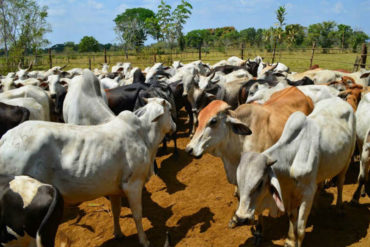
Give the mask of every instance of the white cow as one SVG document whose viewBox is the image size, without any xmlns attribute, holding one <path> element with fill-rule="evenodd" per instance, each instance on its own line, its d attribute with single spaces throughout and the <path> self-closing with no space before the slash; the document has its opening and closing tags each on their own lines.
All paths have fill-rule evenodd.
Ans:
<svg viewBox="0 0 370 247">
<path fill-rule="evenodd" d="M 244 222 L 249 220 L 253 221 L 255 214 L 261 215 L 264 209 L 270 209 L 273 216 L 277 216 L 277 209 L 288 214 L 290 222 L 290 226 L 285 246 L 302 246 L 307 221 L 318 185 L 326 180 L 337 176 L 337 185 L 338 189 L 337 206 L 341 208 L 342 200 L 342 190 L 346 174 L 354 149 L 356 136 L 355 131 L 355 116 L 351 106 L 339 98 L 331 98 L 319 102 L 312 113 L 307 118 L 302 112 L 295 112 L 289 118 L 286 124 L 282 135 L 278 142 L 262 153 L 244 153 L 237 170 L 237 180 L 240 193 L 240 204 L 233 218 L 234 222 Z"/>
<path fill-rule="evenodd" d="M 353 197 L 352 201 L 358 204 L 358 202 L 362 187 L 368 180 L 368 172 L 370 163 L 369 158 L 370 160 L 369 151 L 369 145 L 370 140 L 368 140 L 368 131 L 370 128 L 370 92 L 367 92 L 362 98 L 360 102 L 356 111 L 356 127 L 357 143 L 361 158 L 360 163 L 360 169 L 358 179 L 359 184 L 357 189 Z"/>
<path fill-rule="evenodd" d="M 0 102 L 10 105 L 23 107 L 29 110 L 30 113 L 29 120 L 38 120 L 47 121 L 47 119 L 45 119 L 46 114 L 47 115 L 44 111 L 43 106 L 39 103 L 33 98 L 25 97 L 27 98 L 17 98 L 2 100 L 0 100 Z"/>
<path fill-rule="evenodd" d="M 19 88 L 0 93 L 0 100 L 19 98 L 30 97 L 34 99 L 40 104 L 42 105 L 43 109 L 45 115 L 43 119 L 47 120 L 45 121 L 50 121 L 50 108 L 49 97 L 47 93 L 42 89 L 38 87 L 29 85 L 28 86 L 24 86 Z"/>
<path fill-rule="evenodd" d="M 52 184 L 59 189 L 66 203 L 77 203 L 97 198 L 103 196 L 110 196 L 114 222 L 114 233 L 116 237 L 122 236 L 119 221 L 121 197 L 126 193 L 136 225 L 140 242 L 144 246 L 150 246 L 142 226 L 142 208 L 141 197 L 143 185 L 153 173 L 153 164 L 159 144 L 163 139 L 165 134 L 175 130 L 176 126 L 171 117 L 170 104 L 163 99 L 153 98 L 148 100 L 148 104 L 134 113 L 127 111 L 122 112 L 107 123 L 95 126 L 83 126 L 37 121 L 28 121 L 7 132 L 0 141 L 0 170 L 2 174 L 15 175 L 28 175 L 46 183 Z"/>
<path fill-rule="evenodd" d="M 115 115 L 109 108 L 106 103 L 102 94 L 104 92 L 101 88 L 99 81 L 93 73 L 89 70 L 85 69 L 82 76 L 78 76 L 73 78 L 71 84 L 69 88 L 63 104 L 63 117 L 65 122 L 80 125 L 94 125 L 103 123 L 111 120 Z"/>
</svg>

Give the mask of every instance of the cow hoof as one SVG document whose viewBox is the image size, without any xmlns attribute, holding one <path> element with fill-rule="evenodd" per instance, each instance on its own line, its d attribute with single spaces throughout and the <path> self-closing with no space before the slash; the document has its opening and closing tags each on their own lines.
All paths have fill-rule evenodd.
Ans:
<svg viewBox="0 0 370 247">
<path fill-rule="evenodd" d="M 294 247 L 295 246 L 294 242 L 288 239 L 287 238 L 284 244 L 284 247 Z"/>
<path fill-rule="evenodd" d="M 238 223 L 237 222 L 235 218 L 234 220 L 234 215 L 230 220 L 228 226 L 231 230 L 232 229 L 236 227 Z"/>
</svg>

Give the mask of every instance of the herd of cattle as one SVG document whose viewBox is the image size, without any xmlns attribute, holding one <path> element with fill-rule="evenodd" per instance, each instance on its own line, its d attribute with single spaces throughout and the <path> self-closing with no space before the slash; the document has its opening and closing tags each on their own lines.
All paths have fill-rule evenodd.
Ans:
<svg viewBox="0 0 370 247">
<path fill-rule="evenodd" d="M 338 189 L 337 206 L 341 208 L 343 186 L 347 170 L 354 156 L 360 155 L 360 171 L 357 188 L 352 201 L 357 204 L 360 196 L 370 195 L 370 186 L 368 179 L 370 160 L 370 71 L 362 70 L 352 73 L 341 70 L 326 70 L 317 67 L 301 73 L 290 72 L 288 67 L 281 63 L 267 65 L 259 55 L 251 61 L 233 57 L 211 66 L 200 61 L 184 64 L 176 61 L 170 68 L 159 63 L 142 71 L 128 63 L 118 63 L 109 70 L 109 64 L 103 64 L 101 69 L 90 70 L 77 68 L 67 71 L 62 67 L 54 67 L 46 71 L 31 71 L 32 66 L 1 77 L 0 94 L 0 246 L 54 246 L 56 232 L 62 217 L 64 204 L 76 204 L 107 195 L 111 201 L 115 237 L 122 237 L 119 221 L 121 196 L 127 196 L 137 230 L 140 243 L 144 246 L 150 246 L 142 225 L 142 190 L 145 183 L 157 169 L 155 159 L 158 147 L 162 141 L 164 148 L 169 138 L 174 139 L 176 152 L 176 124 L 179 110 L 184 107 L 189 116 L 189 133 L 192 138 L 185 151 L 199 159 L 206 152 L 222 159 L 228 181 L 236 186 L 235 194 L 239 199 L 239 205 L 228 226 L 234 227 L 240 224 L 256 224 L 254 235 L 258 244 L 262 235 L 261 214 L 267 208 L 273 218 L 287 212 L 290 223 L 285 246 L 302 246 L 306 223 L 317 192 L 332 178 Z"/>
</svg>

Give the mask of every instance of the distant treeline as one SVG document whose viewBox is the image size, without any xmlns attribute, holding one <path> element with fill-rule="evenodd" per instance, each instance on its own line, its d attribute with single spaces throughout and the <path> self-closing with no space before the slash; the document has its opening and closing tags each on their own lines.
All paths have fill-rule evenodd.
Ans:
<svg viewBox="0 0 370 247">
<path fill-rule="evenodd" d="M 352 27 L 342 24 L 337 25 L 335 22 L 322 22 L 305 27 L 299 24 L 287 24 L 284 29 L 275 28 L 263 29 L 249 28 L 239 31 L 232 27 L 226 27 L 220 28 L 195 30 L 188 32 L 185 36 L 186 46 L 196 48 L 200 45 L 204 47 L 212 47 L 231 46 L 244 44 L 248 47 L 256 47 L 265 48 L 271 50 L 276 38 L 279 47 L 295 48 L 300 47 L 310 47 L 315 41 L 317 46 L 324 48 L 330 48 L 334 47 L 345 48 L 351 48 L 354 50 L 369 39 L 368 35 L 362 31 L 354 31 Z"/>
</svg>

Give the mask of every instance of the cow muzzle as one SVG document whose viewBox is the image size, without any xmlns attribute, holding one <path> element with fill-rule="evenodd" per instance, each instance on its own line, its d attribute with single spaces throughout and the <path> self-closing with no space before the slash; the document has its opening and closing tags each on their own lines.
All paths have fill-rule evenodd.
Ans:
<svg viewBox="0 0 370 247">
<path fill-rule="evenodd" d="M 193 147 L 189 145 L 187 145 L 185 149 L 186 152 L 191 155 L 198 159 L 199 159 L 203 156 L 203 152 L 199 153 L 201 154 L 196 154 L 194 151 Z"/>
<path fill-rule="evenodd" d="M 239 217 L 235 214 L 231 219 L 229 222 L 229 228 L 234 228 L 238 226 L 247 225 L 254 225 L 255 223 L 254 217 L 250 218 L 243 218 Z"/>
</svg>

